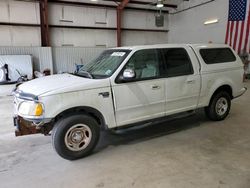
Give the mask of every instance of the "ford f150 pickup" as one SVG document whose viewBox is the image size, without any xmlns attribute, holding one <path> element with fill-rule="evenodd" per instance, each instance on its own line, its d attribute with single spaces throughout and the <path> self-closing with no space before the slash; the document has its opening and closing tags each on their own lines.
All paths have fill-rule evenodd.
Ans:
<svg viewBox="0 0 250 188">
<path fill-rule="evenodd" d="M 155 121 L 168 116 L 185 112 L 193 111 L 199 108 L 204 108 L 207 116 L 212 120 L 217 121 L 225 119 L 230 112 L 231 100 L 243 94 L 247 90 L 243 85 L 243 65 L 239 57 L 229 46 L 212 44 L 199 44 L 194 45 L 184 44 L 167 44 L 165 45 L 154 45 L 114 48 L 105 50 L 101 55 L 91 62 L 84 65 L 79 71 L 72 74 L 59 74 L 32 80 L 17 87 L 14 93 L 15 114 L 14 121 L 16 128 L 16 136 L 40 133 L 47 135 L 51 133 L 53 146 L 58 154 L 65 159 L 72 160 L 89 155 L 98 142 L 101 128 L 116 129 Z"/>
</svg>

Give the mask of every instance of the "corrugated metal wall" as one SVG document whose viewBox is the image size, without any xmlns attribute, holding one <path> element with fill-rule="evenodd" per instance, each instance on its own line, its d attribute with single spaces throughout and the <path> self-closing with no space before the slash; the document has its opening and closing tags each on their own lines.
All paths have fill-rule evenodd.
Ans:
<svg viewBox="0 0 250 188">
<path fill-rule="evenodd" d="M 70 47 L 53 47 L 52 50 L 54 66 L 54 72 L 60 72 L 58 71 L 67 72 L 73 72 L 75 69 L 75 64 L 84 64 L 90 61 L 102 52 L 106 48 L 92 48 L 76 47 L 78 48 Z"/>
<path fill-rule="evenodd" d="M 66 72 L 73 72 L 75 69 L 75 64 L 84 64 L 90 61 L 98 55 L 106 48 L 102 47 L 92 48 L 77 47 L 79 48 L 73 47 L 18 47 L 0 47 L 0 55 L 30 55 L 34 58 L 33 59 L 34 70 L 42 71 L 47 68 L 51 70 L 51 72 L 58 73 L 59 71 Z"/>
<path fill-rule="evenodd" d="M 30 55 L 33 57 L 33 61 L 34 69 L 37 70 L 42 71 L 47 68 L 51 70 L 53 72 L 52 52 L 52 51 L 50 47 L 0 47 L 0 55 Z"/>
</svg>

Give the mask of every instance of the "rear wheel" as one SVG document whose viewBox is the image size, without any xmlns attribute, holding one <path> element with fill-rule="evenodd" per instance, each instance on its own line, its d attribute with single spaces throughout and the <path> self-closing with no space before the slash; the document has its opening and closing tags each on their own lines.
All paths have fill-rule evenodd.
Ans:
<svg viewBox="0 0 250 188">
<path fill-rule="evenodd" d="M 52 141 L 54 148 L 59 155 L 64 158 L 69 160 L 73 160 L 84 157 L 88 155 L 92 152 L 96 145 L 99 139 L 100 132 L 100 128 L 96 121 L 92 117 L 85 115 L 72 115 L 72 116 L 64 118 L 58 121 L 55 126 L 52 132 Z"/>
<path fill-rule="evenodd" d="M 223 91 L 221 91 L 214 95 L 210 102 L 209 106 L 205 108 L 205 112 L 208 118 L 214 121 L 218 121 L 223 120 L 226 118 L 229 113 L 231 105 L 231 100 L 230 96 L 227 92 Z"/>
</svg>

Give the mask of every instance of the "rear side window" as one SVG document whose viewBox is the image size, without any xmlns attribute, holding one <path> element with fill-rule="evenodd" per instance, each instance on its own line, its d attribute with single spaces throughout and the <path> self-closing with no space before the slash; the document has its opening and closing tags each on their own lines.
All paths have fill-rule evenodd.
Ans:
<svg viewBox="0 0 250 188">
<path fill-rule="evenodd" d="M 230 48 L 213 48 L 209 49 L 202 49 L 201 48 L 200 53 L 203 59 L 206 64 L 212 64 L 223 63 L 232 62 L 236 61 L 236 57 L 235 56 L 231 50 Z"/>
<path fill-rule="evenodd" d="M 162 49 L 162 50 L 164 57 L 166 69 L 165 72 L 165 76 L 170 77 L 186 75 L 193 74 L 193 70 L 191 62 L 189 57 L 185 49 L 183 48 L 171 48 L 169 49 Z"/>
</svg>

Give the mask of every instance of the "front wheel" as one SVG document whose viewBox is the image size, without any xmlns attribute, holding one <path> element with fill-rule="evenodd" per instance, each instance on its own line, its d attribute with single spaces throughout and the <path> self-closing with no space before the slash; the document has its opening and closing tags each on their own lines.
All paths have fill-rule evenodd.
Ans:
<svg viewBox="0 0 250 188">
<path fill-rule="evenodd" d="M 231 100 L 230 95 L 226 92 L 222 91 L 214 95 L 210 102 L 209 106 L 205 108 L 205 112 L 208 118 L 214 121 L 218 121 L 223 120 L 226 118 L 229 113 L 231 105 Z"/>
<path fill-rule="evenodd" d="M 57 122 L 52 132 L 52 141 L 54 148 L 59 155 L 64 158 L 69 160 L 73 160 L 78 159 L 84 157 L 88 155 L 92 152 L 96 145 L 99 139 L 100 132 L 100 128 L 96 121 L 92 117 L 85 115 L 73 115 L 62 119 Z"/>
</svg>

